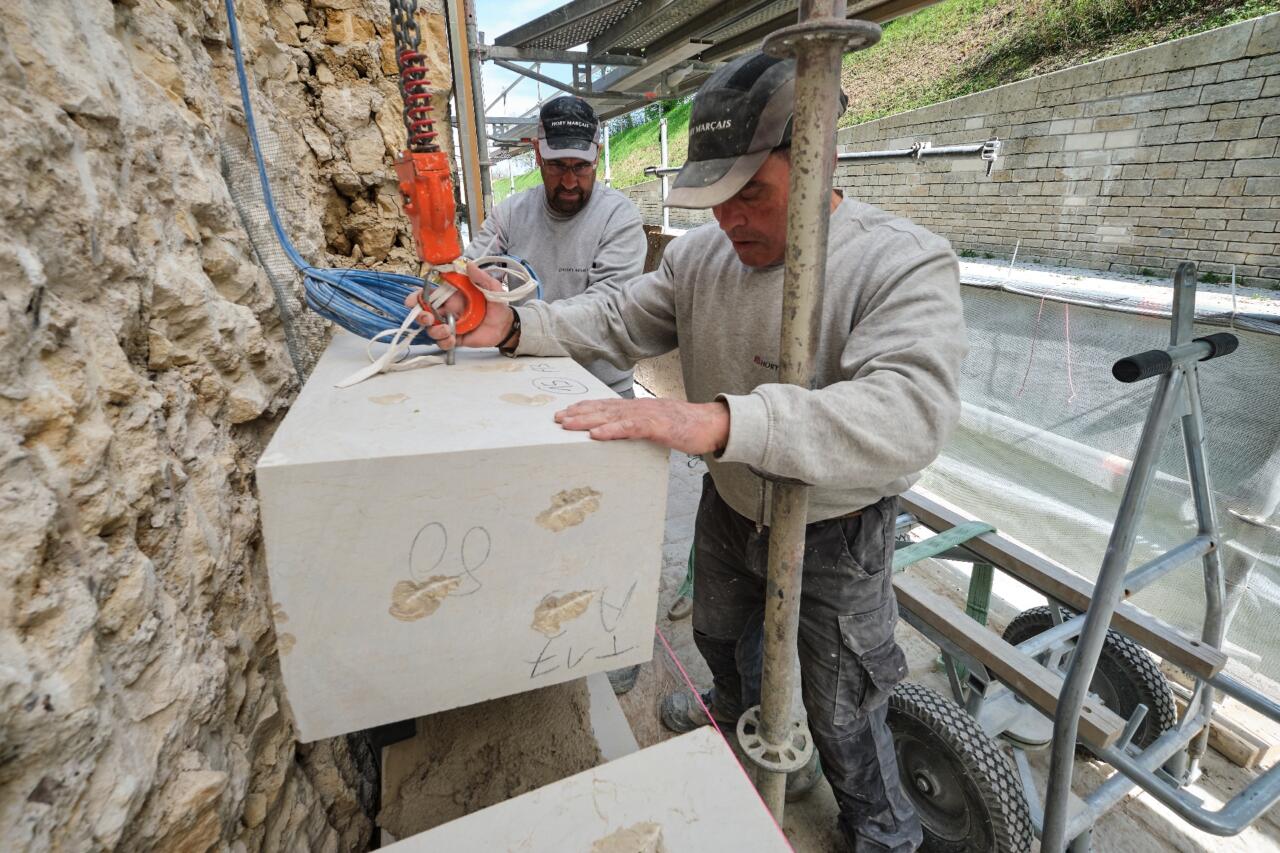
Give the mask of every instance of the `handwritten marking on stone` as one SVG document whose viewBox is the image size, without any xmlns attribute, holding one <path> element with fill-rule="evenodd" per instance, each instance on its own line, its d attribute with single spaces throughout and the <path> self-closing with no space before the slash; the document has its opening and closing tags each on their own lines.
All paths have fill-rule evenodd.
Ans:
<svg viewBox="0 0 1280 853">
<path fill-rule="evenodd" d="M 383 405 L 393 405 L 409 399 L 408 395 L 401 393 L 396 393 L 384 395 L 368 397 L 370 401 L 376 404 Z"/>
<path fill-rule="evenodd" d="M 554 399 L 549 395 L 545 394 L 529 395 L 518 393 L 508 393 L 500 396 L 501 400 L 512 404 L 532 407 L 544 405 Z"/>
<path fill-rule="evenodd" d="M 433 576 L 421 584 L 410 581 L 399 581 L 392 590 L 392 604 L 389 610 L 390 615 L 399 620 L 408 622 L 416 620 L 432 614 L 438 609 L 441 603 L 461 582 L 461 576 Z"/>
<path fill-rule="evenodd" d="M 589 853 L 666 853 L 667 849 L 663 841 L 661 825 L 653 822 L 642 822 L 618 830 L 594 842 Z"/>
<path fill-rule="evenodd" d="M 577 395 L 586 394 L 589 390 L 586 385 L 573 379 L 556 377 L 558 378 L 543 378 L 535 379 L 532 384 L 538 390 L 560 395 Z"/>
<path fill-rule="evenodd" d="M 280 655 L 287 655 L 292 651 L 296 644 L 296 638 L 293 634 L 285 632 L 277 635 L 277 646 Z"/>
<path fill-rule="evenodd" d="M 541 526 L 554 532 L 560 532 L 567 528 L 581 524 L 591 514 L 599 509 L 601 493 L 589 487 L 582 487 L 575 489 L 562 491 L 553 496 L 551 506 L 536 517 L 536 522 Z"/>
<path fill-rule="evenodd" d="M 583 615 L 588 610 L 594 592 L 585 590 L 569 593 L 561 596 L 547 595 L 535 608 L 531 627 L 548 637 L 554 637 L 562 633 L 564 623 L 571 621 Z"/>
</svg>

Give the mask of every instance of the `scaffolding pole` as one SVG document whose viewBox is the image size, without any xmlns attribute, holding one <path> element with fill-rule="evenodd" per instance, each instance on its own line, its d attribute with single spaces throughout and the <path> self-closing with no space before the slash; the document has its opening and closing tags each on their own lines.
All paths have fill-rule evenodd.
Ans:
<svg viewBox="0 0 1280 853">
<path fill-rule="evenodd" d="M 608 121 L 603 121 L 604 169 L 604 178 L 606 186 L 611 186 L 611 170 L 610 147 L 610 130 Z"/>
<path fill-rule="evenodd" d="M 477 103 L 477 86 L 478 62 L 473 66 L 475 32 L 469 21 L 470 10 L 468 0 L 447 0 L 445 6 L 454 83 L 454 99 L 457 116 L 459 152 L 462 167 L 469 233 L 473 237 L 479 233 L 485 218 L 484 192 L 487 181 L 483 171 L 489 155 L 480 147 L 488 137 L 481 120 L 483 106 Z"/>
<path fill-rule="evenodd" d="M 869 46 L 879 40 L 879 26 L 846 19 L 846 0 L 800 0 L 799 23 L 768 37 L 763 50 L 774 56 L 795 56 L 797 64 L 781 328 L 780 381 L 811 388 L 826 265 L 836 127 L 841 58 L 845 50 Z M 760 794 L 780 825 L 783 819 L 787 765 L 785 760 L 796 729 L 791 714 L 809 493 L 806 483 L 775 480 L 772 484 L 768 571 L 766 588 L 763 677 L 758 738 L 764 745 L 753 757 L 763 769 Z"/>
<path fill-rule="evenodd" d="M 661 167 L 666 170 L 669 166 L 668 129 L 667 119 L 661 103 L 659 101 L 660 125 L 660 139 Z M 665 205 L 669 189 L 669 178 L 663 174 L 661 181 L 662 225 L 664 232 L 669 231 L 670 227 L 670 209 Z"/>
</svg>

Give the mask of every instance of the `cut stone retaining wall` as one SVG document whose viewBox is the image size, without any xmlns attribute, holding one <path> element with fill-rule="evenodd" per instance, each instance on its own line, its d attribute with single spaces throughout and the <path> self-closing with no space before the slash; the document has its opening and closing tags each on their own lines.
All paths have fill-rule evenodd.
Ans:
<svg viewBox="0 0 1280 853">
<path fill-rule="evenodd" d="M 1280 156 L 1280 13 L 851 127 L 840 133 L 841 150 L 876 150 L 905 147 L 924 139 L 937 145 L 1000 139 L 1004 145 L 994 174 L 987 179 L 979 159 L 851 164 L 838 167 L 835 184 L 855 197 L 910 218 L 950 239 L 958 252 L 1008 257 L 1019 245 L 1019 258 L 1127 273 L 1170 274 L 1181 261 L 1194 260 L 1202 270 L 1226 278 L 1235 266 L 1240 283 L 1280 289 Z M 640 207 L 647 223 L 661 223 L 657 180 L 623 189 Z M 672 227 L 689 227 L 710 220 L 709 212 L 672 211 Z"/>
</svg>

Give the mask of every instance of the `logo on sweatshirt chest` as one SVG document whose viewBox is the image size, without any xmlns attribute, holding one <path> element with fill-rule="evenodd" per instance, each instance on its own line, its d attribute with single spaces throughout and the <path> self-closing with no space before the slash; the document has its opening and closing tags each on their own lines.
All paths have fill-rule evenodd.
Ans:
<svg viewBox="0 0 1280 853">
<path fill-rule="evenodd" d="M 777 363 L 766 360 L 757 354 L 753 359 L 753 363 L 758 366 L 774 371 L 779 371 L 779 366 Z"/>
</svg>

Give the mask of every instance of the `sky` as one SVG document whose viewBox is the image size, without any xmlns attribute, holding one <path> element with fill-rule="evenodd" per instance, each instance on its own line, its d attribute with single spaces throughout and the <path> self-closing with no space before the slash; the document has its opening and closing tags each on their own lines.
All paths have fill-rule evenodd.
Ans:
<svg viewBox="0 0 1280 853">
<path fill-rule="evenodd" d="M 492 44 L 495 38 L 564 4 L 569 0 L 476 0 L 477 28 L 486 44 Z M 506 97 L 505 102 L 499 102 L 486 113 L 497 116 L 519 116 L 538 104 L 539 83 L 523 77 L 520 82 Z M 482 66 L 482 80 L 486 107 L 519 76 L 486 61 Z M 571 79 L 571 68 L 566 65 L 543 65 L 540 71 L 550 77 L 566 81 Z M 546 97 L 552 90 L 546 86 L 541 86 L 542 96 Z"/>
<path fill-rule="evenodd" d="M 495 38 L 563 4 L 569 0 L 476 0 L 477 26 L 486 43 L 492 44 Z M 525 79 L 507 95 L 505 103 L 496 104 L 491 114 L 510 116 L 521 115 L 537 103 L 538 83 Z M 483 63 L 482 71 L 486 107 L 519 76 L 491 63 Z M 541 72 L 556 79 L 567 80 L 571 78 L 570 67 L 563 65 L 543 65 Z M 541 86 L 544 97 L 550 92 L 549 87 Z"/>
</svg>

